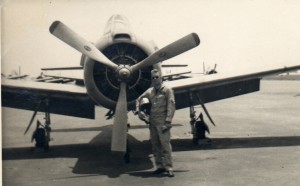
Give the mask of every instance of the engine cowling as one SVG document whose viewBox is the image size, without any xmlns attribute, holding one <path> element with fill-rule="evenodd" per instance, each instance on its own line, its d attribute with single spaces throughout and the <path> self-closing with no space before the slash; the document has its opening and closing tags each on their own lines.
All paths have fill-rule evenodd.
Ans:
<svg viewBox="0 0 300 186">
<path fill-rule="evenodd" d="M 120 83 L 116 74 L 117 72 L 106 66 L 86 57 L 82 57 L 84 65 L 84 80 L 87 91 L 89 95 L 97 104 L 105 107 L 111 109 L 115 108 L 119 93 L 119 85 Z M 106 57 L 116 64 L 119 65 L 131 66 L 141 61 L 147 57 L 154 52 L 154 48 L 144 42 L 134 42 L 130 40 L 124 40 L 120 39 L 122 40 L 111 42 L 102 40 L 95 45 Z M 135 104 L 135 100 L 146 90 L 151 86 L 151 70 L 154 68 L 159 68 L 159 65 L 155 65 L 137 71 L 132 74 L 127 82 L 127 95 L 128 109 L 134 108 Z"/>
</svg>

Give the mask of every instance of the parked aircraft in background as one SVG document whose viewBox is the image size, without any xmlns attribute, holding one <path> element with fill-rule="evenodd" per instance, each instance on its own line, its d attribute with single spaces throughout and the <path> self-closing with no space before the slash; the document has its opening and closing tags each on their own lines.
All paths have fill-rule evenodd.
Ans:
<svg viewBox="0 0 300 186">
<path fill-rule="evenodd" d="M 12 74 L 6 75 L 2 73 L 1 72 L 1 77 L 7 79 L 23 79 L 29 76 L 30 75 L 24 74 L 21 73 L 21 72 L 21 68 L 20 66 L 18 72 L 15 70 L 10 73 Z"/>
<path fill-rule="evenodd" d="M 108 116 L 114 117 L 111 147 L 111 151 L 125 153 L 126 151 L 127 135 L 127 112 L 135 109 L 135 100 L 146 90 L 151 86 L 151 77 L 150 70 L 155 69 L 161 70 L 165 67 L 162 62 L 196 47 L 200 44 L 200 40 L 197 34 L 192 33 L 160 49 L 151 43 L 144 41 L 133 33 L 126 17 L 122 15 L 113 15 L 107 22 L 102 38 L 93 44 L 87 41 L 72 30 L 60 21 L 55 21 L 50 27 L 50 33 L 83 54 L 81 58 L 79 67 L 49 68 L 42 69 L 47 71 L 56 70 L 83 70 L 83 78 L 77 78 L 46 75 L 42 75 L 33 82 L 22 82 L 6 80 L 2 82 L 2 106 L 22 109 L 33 110 L 34 113 L 26 130 L 25 134 L 31 125 L 37 112 L 45 112 L 46 116 L 45 129 L 46 147 L 48 147 L 50 131 L 50 113 L 94 119 L 95 115 L 95 106 L 103 106 L 109 110 Z M 216 66 L 211 73 L 206 73 L 214 75 L 196 77 L 188 76 L 183 76 L 191 72 L 165 73 L 164 75 L 165 83 L 174 90 L 176 102 L 176 109 L 180 109 L 189 107 L 191 120 L 195 117 L 194 106 L 200 104 L 213 124 L 213 122 L 204 105 L 206 103 L 258 91 L 260 87 L 260 79 L 265 76 L 300 69 L 300 65 L 288 67 L 249 74 L 234 74 L 227 76 L 217 73 L 216 75 Z M 51 82 L 49 78 L 58 82 L 63 82 L 67 80 L 77 82 L 73 84 L 63 83 L 59 84 L 55 83 L 43 83 L 46 82 Z"/>
</svg>

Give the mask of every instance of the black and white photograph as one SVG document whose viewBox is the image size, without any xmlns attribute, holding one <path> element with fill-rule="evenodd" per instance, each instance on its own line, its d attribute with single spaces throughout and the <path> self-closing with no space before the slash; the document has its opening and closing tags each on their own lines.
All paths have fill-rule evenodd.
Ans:
<svg viewBox="0 0 300 186">
<path fill-rule="evenodd" d="M 1 149 L 2 186 L 107 185 L 116 186 L 123 185 L 138 186 L 144 185 L 197 186 L 263 186 L 300 185 L 300 1 L 290 0 L 154 0 L 1 0 Z"/>
</svg>

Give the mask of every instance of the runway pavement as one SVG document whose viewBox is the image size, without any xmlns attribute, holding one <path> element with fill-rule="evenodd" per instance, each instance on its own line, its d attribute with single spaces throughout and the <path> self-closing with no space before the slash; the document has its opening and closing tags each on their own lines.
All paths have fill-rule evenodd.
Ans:
<svg viewBox="0 0 300 186">
<path fill-rule="evenodd" d="M 122 160 L 111 155 L 110 150 L 111 120 L 104 120 L 105 109 L 97 108 L 97 120 L 92 120 L 56 115 L 51 115 L 52 129 L 52 138 L 50 150 L 46 153 L 42 151 L 32 150 L 34 144 L 30 142 L 32 132 L 35 126 L 24 137 L 24 132 L 33 112 L 14 109 L 2 108 L 2 147 L 3 185 L 11 185 L 15 186 L 22 185 L 50 185 L 111 185 L 205 185 L 209 186 L 224 185 L 291 185 L 300 185 L 300 81 L 278 81 L 264 80 L 261 84 L 261 91 L 256 93 L 210 103 L 206 105 L 217 126 L 215 127 L 205 118 L 210 127 L 212 143 L 208 145 L 202 145 L 196 146 L 192 144 L 189 123 L 189 109 L 177 110 L 173 122 L 172 135 L 173 155 L 175 174 L 175 178 L 169 178 L 164 175 L 154 176 L 150 172 L 154 170 L 148 129 L 146 125 L 130 113 L 129 121 L 133 128 L 129 131 L 129 139 L 132 150 L 131 163 L 127 164 Z M 39 113 L 38 118 L 42 121 L 43 115 Z M 200 108 L 195 108 L 199 114 Z"/>
</svg>

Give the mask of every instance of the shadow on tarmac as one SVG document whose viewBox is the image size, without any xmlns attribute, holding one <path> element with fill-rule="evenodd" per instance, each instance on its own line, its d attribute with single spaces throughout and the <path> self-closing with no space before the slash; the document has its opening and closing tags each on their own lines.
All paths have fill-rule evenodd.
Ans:
<svg viewBox="0 0 300 186">
<path fill-rule="evenodd" d="M 82 128 L 73 128 L 57 129 L 53 129 L 52 132 L 81 132 L 98 131 L 102 131 L 103 129 L 103 127 L 86 127 Z M 130 130 L 135 129 L 148 129 L 149 127 L 148 125 L 144 124 L 142 125 L 136 125 L 130 126 Z M 178 127 L 183 126 L 182 124 L 172 124 L 173 127 Z"/>
<path fill-rule="evenodd" d="M 226 149 L 247 148 L 258 148 L 273 147 L 294 146 L 300 146 L 300 136 L 280 136 L 276 137 L 252 137 L 230 138 L 211 138 L 211 142 L 210 144 L 202 145 L 194 145 L 191 141 L 193 140 L 189 139 L 176 139 L 172 140 L 172 143 L 173 151 L 184 151 L 203 150 Z"/>
<path fill-rule="evenodd" d="M 36 152 L 32 147 L 10 148 L 3 148 L 2 150 L 3 160 L 41 159 L 58 158 L 76 158 L 78 159 L 74 167 L 70 167 L 70 168 L 74 174 L 99 175 L 106 175 L 112 178 L 118 177 L 122 174 L 127 174 L 138 177 L 163 177 L 166 175 L 152 175 L 149 169 L 153 169 L 153 164 L 151 160 L 151 143 L 147 140 L 143 141 L 139 141 L 129 134 L 128 137 L 131 149 L 131 159 L 130 166 L 126 166 L 122 156 L 117 157 L 110 152 L 110 140 L 112 129 L 111 125 L 97 128 L 101 132 L 87 144 L 57 145 L 51 146 L 49 152 Z M 232 138 L 214 138 L 210 144 L 204 145 L 194 145 L 191 139 L 172 139 L 173 151 L 184 151 L 205 150 L 224 149 L 247 148 L 273 147 L 290 146 L 300 146 L 300 136 L 282 136 L 278 137 L 254 137 Z M 189 170 L 180 170 L 185 172 Z"/>
<path fill-rule="evenodd" d="M 151 159 L 151 145 L 149 141 L 139 141 L 130 135 L 128 135 L 128 140 L 130 144 L 131 152 L 131 159 L 130 166 L 123 166 L 126 165 L 122 155 L 113 155 L 110 150 L 110 142 L 112 130 L 112 125 L 97 128 L 101 132 L 87 144 L 51 145 L 50 143 L 50 149 L 46 152 L 42 149 L 36 149 L 32 147 L 10 148 L 3 148 L 2 150 L 3 160 L 13 160 L 36 159 L 70 158 L 76 158 L 78 159 L 74 167 L 69 167 L 74 174 L 86 174 L 87 176 L 96 175 L 106 175 L 112 178 L 118 177 L 122 174 L 136 171 L 153 169 L 153 165 Z"/>
</svg>

